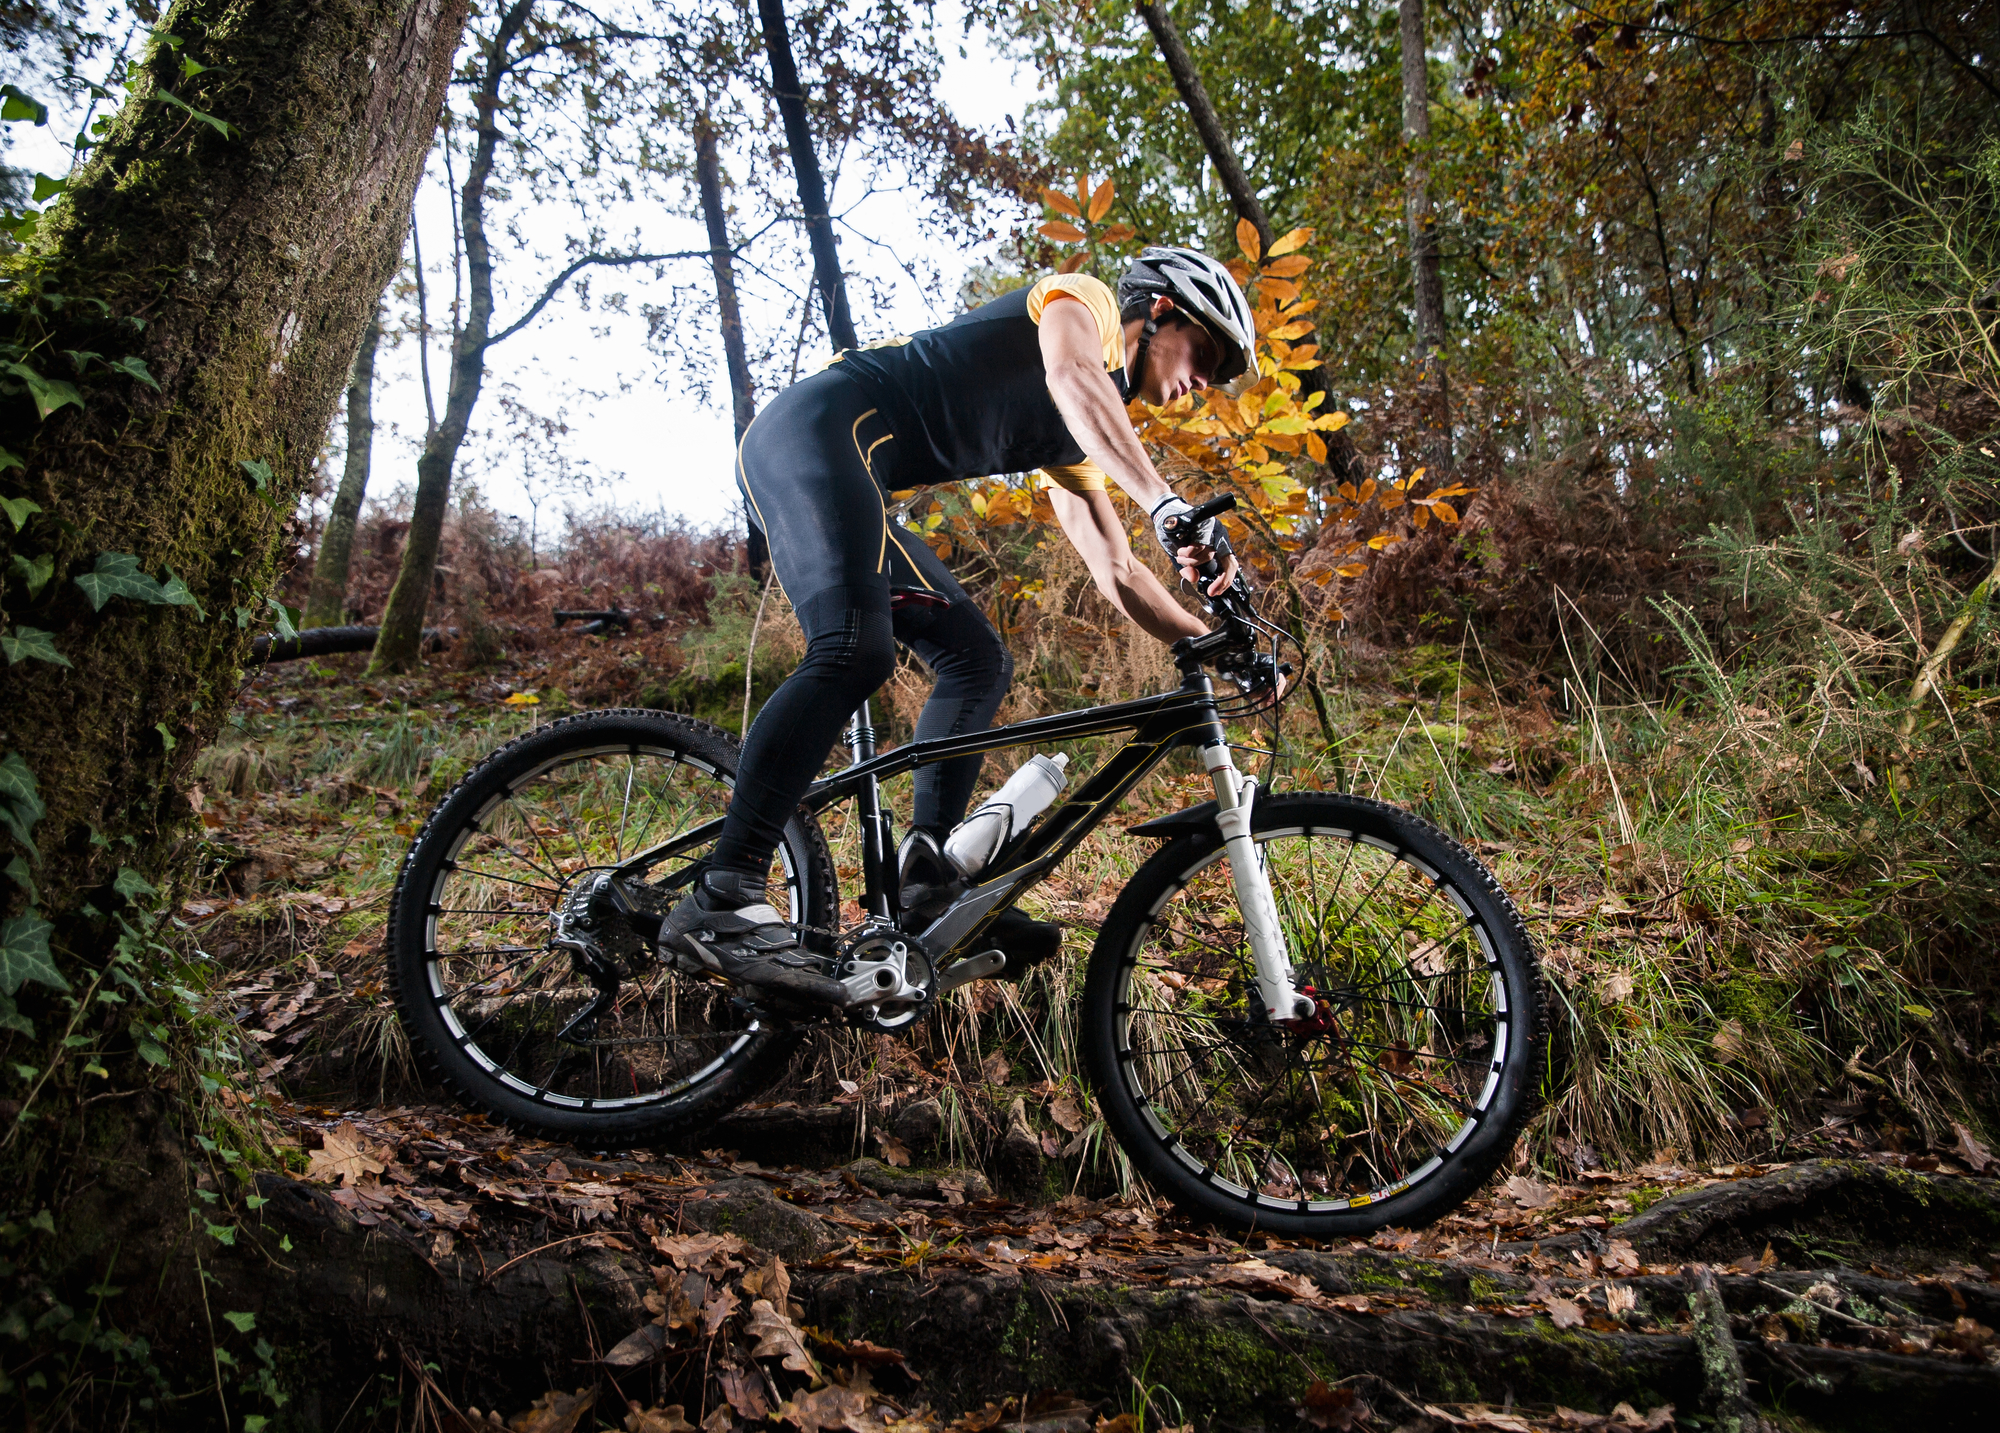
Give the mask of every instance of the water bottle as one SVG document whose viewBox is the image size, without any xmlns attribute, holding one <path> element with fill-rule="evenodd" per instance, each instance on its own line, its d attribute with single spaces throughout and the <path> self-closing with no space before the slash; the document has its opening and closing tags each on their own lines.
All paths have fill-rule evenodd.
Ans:
<svg viewBox="0 0 2000 1433">
<path fill-rule="evenodd" d="M 1037 754 L 1016 771 L 1002 787 L 950 833 L 942 850 L 961 875 L 970 877 L 985 866 L 1013 834 L 1025 828 L 1051 803 L 1066 783 L 1067 753 L 1050 757 Z"/>
</svg>

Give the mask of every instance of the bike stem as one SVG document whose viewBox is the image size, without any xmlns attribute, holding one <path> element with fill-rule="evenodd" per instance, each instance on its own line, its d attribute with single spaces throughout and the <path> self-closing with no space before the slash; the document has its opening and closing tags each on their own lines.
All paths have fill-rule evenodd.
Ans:
<svg viewBox="0 0 2000 1433">
<path fill-rule="evenodd" d="M 1274 1023 L 1312 1017 L 1315 1007 L 1310 999 L 1298 993 L 1268 873 L 1251 836 L 1255 782 L 1246 782 L 1234 765 L 1229 746 L 1218 722 L 1213 737 L 1203 745 L 1201 754 L 1215 793 L 1218 809 L 1215 821 L 1224 839 L 1231 874 L 1252 953 L 1256 982 L 1269 1019 Z"/>
<path fill-rule="evenodd" d="M 882 808 L 878 782 L 871 778 L 863 783 L 857 793 L 861 830 L 864 884 L 863 907 L 870 914 L 888 921 L 896 916 L 888 873 L 892 860 L 892 835 L 889 816 Z M 876 756 L 875 734 L 870 703 L 866 698 L 851 719 L 845 736 L 854 765 L 858 765 Z"/>
</svg>

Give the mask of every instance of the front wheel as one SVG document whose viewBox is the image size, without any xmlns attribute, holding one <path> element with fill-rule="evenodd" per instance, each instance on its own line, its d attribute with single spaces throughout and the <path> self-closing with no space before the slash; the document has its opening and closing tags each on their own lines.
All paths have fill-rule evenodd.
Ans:
<svg viewBox="0 0 2000 1433">
<path fill-rule="evenodd" d="M 1251 956 L 1220 833 L 1207 830 L 1172 841 L 1139 869 L 1113 906 L 1090 960 L 1082 1015 L 1090 1073 L 1106 1122 L 1141 1174 L 1183 1211 L 1230 1226 L 1305 1237 L 1355 1236 L 1387 1225 L 1420 1226 L 1450 1211 L 1492 1175 L 1532 1112 L 1543 1054 L 1542 984 L 1531 941 L 1512 903 L 1476 858 L 1431 824 L 1380 802 L 1328 793 L 1259 797 L 1253 812 L 1253 837 L 1273 890 L 1297 986 L 1316 1003 L 1314 1017 L 1277 1026 L 1263 1019 Z"/>
<path fill-rule="evenodd" d="M 627 929 L 615 933 L 606 964 L 587 969 L 573 952 L 552 945 L 551 915 L 599 871 L 614 870 L 634 905 L 661 915 L 685 892 L 712 846 L 713 829 L 733 793 L 737 743 L 715 727 L 663 712 L 615 709 L 565 718 L 513 741 L 479 763 L 433 812 L 404 861 L 389 916 L 390 975 L 402 1023 L 425 1067 L 465 1100 L 524 1132 L 599 1147 L 630 1147 L 696 1127 L 740 1102 L 781 1070 L 800 1034 L 751 1012 L 726 986 L 680 974 Z M 832 863 L 816 824 L 795 814 L 772 862 L 767 899 L 800 926 L 831 926 L 835 900 Z"/>
</svg>

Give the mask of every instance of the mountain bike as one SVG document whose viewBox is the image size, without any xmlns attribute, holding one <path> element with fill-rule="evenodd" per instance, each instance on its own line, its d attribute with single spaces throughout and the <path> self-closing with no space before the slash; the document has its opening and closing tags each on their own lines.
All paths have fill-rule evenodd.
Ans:
<svg viewBox="0 0 2000 1433">
<path fill-rule="evenodd" d="M 390 975 L 403 1024 L 426 1069 L 467 1102 L 525 1132 L 601 1148 L 634 1147 L 696 1132 L 774 1079 L 812 1026 L 836 1021 L 887 1034 L 912 1027 L 964 983 L 1002 974 L 1007 956 L 982 938 L 999 914 L 1051 873 L 1170 752 L 1192 748 L 1211 782 L 1214 799 L 1128 829 L 1159 844 L 1117 895 L 1088 960 L 1078 1038 L 1102 1119 L 1139 1174 L 1181 1211 L 1233 1227 L 1320 1238 L 1433 1221 L 1480 1187 L 1509 1152 L 1536 1099 L 1545 1044 L 1542 979 L 1532 942 L 1513 903 L 1474 855 L 1430 822 L 1383 802 L 1331 792 L 1266 792 L 1237 769 L 1227 723 L 1270 710 L 1282 698 L 1281 630 L 1259 617 L 1242 579 L 1208 604 L 1219 625 L 1172 647 L 1180 685 L 1164 693 L 877 752 L 867 705 L 848 727 L 849 766 L 815 783 L 788 825 L 770 867 L 769 898 L 850 994 L 846 1009 L 795 1010 L 696 972 L 654 946 L 659 920 L 698 877 L 731 795 L 738 743 L 716 727 L 664 711 L 605 710 L 559 719 L 510 742 L 477 764 L 431 814 L 404 858 L 389 917 Z M 1117 735 L 1130 735 L 1062 800 L 1008 839 L 941 912 L 902 911 L 881 781 L 953 757 Z M 842 925 L 840 882 L 819 818 L 845 805 L 859 826 L 859 919 Z M 609 871 L 619 914 L 586 957 L 565 936 L 587 884 Z"/>
</svg>

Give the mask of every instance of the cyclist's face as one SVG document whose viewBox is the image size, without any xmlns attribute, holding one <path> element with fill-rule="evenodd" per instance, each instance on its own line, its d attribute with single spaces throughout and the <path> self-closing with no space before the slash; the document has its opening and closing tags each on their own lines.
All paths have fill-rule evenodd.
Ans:
<svg viewBox="0 0 2000 1433">
<path fill-rule="evenodd" d="M 1156 405 L 1168 404 L 1190 392 L 1209 387 L 1221 359 L 1220 346 L 1201 324 L 1172 313 L 1170 307 L 1165 313 L 1149 349 L 1141 397 Z"/>
</svg>

